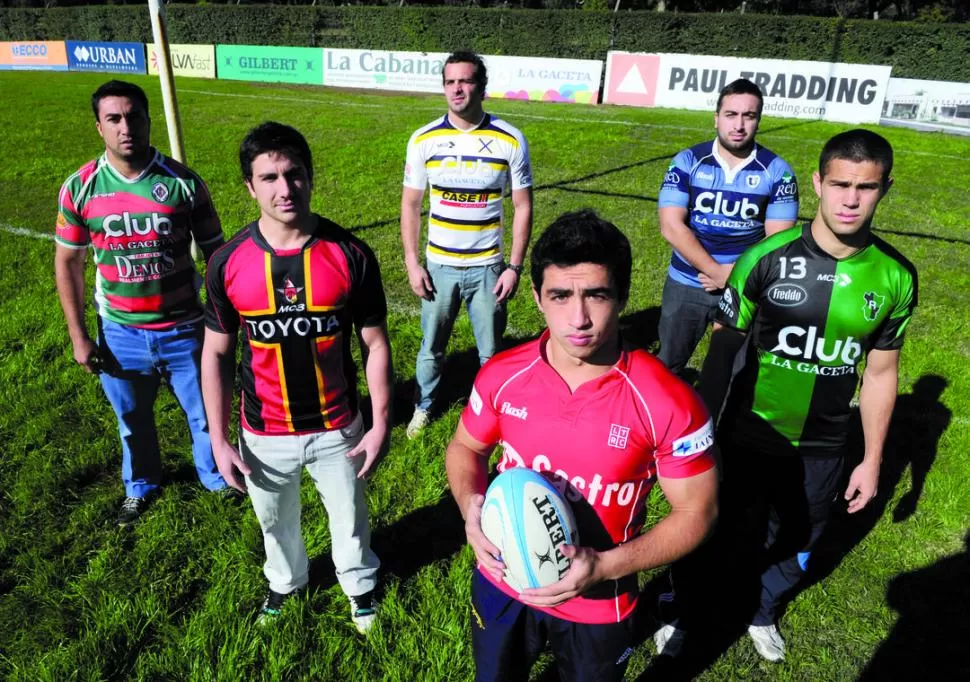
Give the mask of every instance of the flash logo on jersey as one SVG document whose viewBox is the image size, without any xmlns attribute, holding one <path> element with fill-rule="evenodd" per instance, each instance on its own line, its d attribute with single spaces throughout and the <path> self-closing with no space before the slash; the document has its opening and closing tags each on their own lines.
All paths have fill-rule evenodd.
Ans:
<svg viewBox="0 0 970 682">
<path fill-rule="evenodd" d="M 876 320 L 877 316 L 885 301 L 885 296 L 872 292 L 866 292 L 864 295 L 864 302 L 863 311 L 865 319 L 871 322 Z"/>
</svg>

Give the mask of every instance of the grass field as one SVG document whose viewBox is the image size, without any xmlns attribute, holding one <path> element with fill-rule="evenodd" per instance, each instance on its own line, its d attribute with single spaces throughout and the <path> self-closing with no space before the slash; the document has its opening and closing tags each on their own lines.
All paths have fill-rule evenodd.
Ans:
<svg viewBox="0 0 970 682">
<path fill-rule="evenodd" d="M 356 635 L 331 565 L 325 515 L 308 482 L 303 487 L 304 519 L 314 590 L 285 613 L 277 630 L 260 630 L 253 622 L 264 591 L 260 532 L 249 505 L 232 506 L 203 491 L 194 476 L 186 427 L 174 399 L 166 393 L 156 405 L 167 481 L 162 495 L 142 522 L 128 532 L 113 524 L 123 494 L 115 420 L 96 380 L 74 365 L 53 280 L 53 230 L 58 186 L 72 171 L 102 151 L 89 107 L 89 96 L 105 76 L 3 72 L 0 79 L 0 402 L 0 671 L 10 680 L 467 680 L 473 677 L 468 624 L 468 579 L 472 564 L 457 511 L 448 498 L 442 456 L 477 364 L 470 328 L 464 315 L 455 333 L 446 370 L 444 414 L 415 442 L 404 437 L 420 333 L 417 302 L 406 284 L 397 223 L 404 150 L 410 132 L 444 111 L 442 99 L 200 80 L 179 81 L 188 162 L 208 181 L 228 235 L 258 215 L 238 176 L 237 147 L 248 128 L 268 118 L 294 125 L 308 137 L 317 163 L 313 208 L 356 232 L 373 247 L 383 266 L 396 377 L 396 417 L 390 452 L 372 480 L 369 497 L 376 549 L 384 562 L 380 625 L 367 641 Z M 897 151 L 896 184 L 876 214 L 879 233 L 914 261 L 920 272 L 920 304 L 902 356 L 900 395 L 879 498 L 861 518 L 845 519 L 819 555 L 819 581 L 796 598 L 782 624 L 792 653 L 782 665 L 763 664 L 739 628 L 728 622 L 675 666 L 658 660 L 649 641 L 636 649 L 628 679 L 764 679 L 809 680 L 886 679 L 921 674 L 938 679 L 969 679 L 958 657 L 967 640 L 970 578 L 964 536 L 970 524 L 970 425 L 970 334 L 965 323 L 970 297 L 969 139 L 884 128 Z M 646 343 L 653 339 L 668 251 L 657 227 L 656 195 L 670 156 L 712 134 L 711 114 L 497 101 L 485 103 L 525 132 L 533 155 L 537 231 L 562 211 L 589 205 L 624 229 L 634 247 L 634 281 L 626 319 L 630 333 Z M 758 139 L 790 161 L 802 183 L 802 218 L 813 217 L 816 204 L 809 179 L 823 141 L 847 125 L 768 118 Z M 510 336 L 527 339 L 541 329 L 541 319 L 524 289 L 510 305 Z M 155 116 L 154 142 L 168 149 L 156 80 L 133 77 L 149 91 Z M 544 660 L 533 678 L 556 679 Z M 651 519 L 663 512 L 663 498 L 655 492 Z"/>
</svg>

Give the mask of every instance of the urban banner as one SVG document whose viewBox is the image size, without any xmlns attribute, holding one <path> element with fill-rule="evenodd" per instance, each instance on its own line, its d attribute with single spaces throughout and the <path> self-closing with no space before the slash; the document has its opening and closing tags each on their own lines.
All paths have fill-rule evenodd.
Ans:
<svg viewBox="0 0 970 682">
<path fill-rule="evenodd" d="M 69 39 L 66 43 L 68 62 L 68 66 L 71 71 L 89 71 L 145 74 L 147 70 L 145 58 L 145 47 L 143 43 L 109 42 L 75 41 Z"/>
<path fill-rule="evenodd" d="M 591 60 L 557 59 L 532 57 L 484 56 L 488 72 L 488 96 L 495 98 L 518 99 L 553 102 L 597 104 L 603 66 L 603 61 Z"/>
<path fill-rule="evenodd" d="M 216 78 L 215 59 L 215 46 L 209 45 L 169 44 L 170 59 L 174 75 L 201 78 Z M 153 43 L 146 44 L 148 59 L 148 75 L 159 75 L 158 57 Z"/>
<path fill-rule="evenodd" d="M 878 123 L 892 67 L 854 64 L 671 54 L 649 55 L 611 52 L 608 56 L 605 94 L 606 103 L 714 111 L 719 91 L 736 78 L 748 78 L 760 87 L 765 97 L 764 113 L 769 116 L 861 123 Z"/>
<path fill-rule="evenodd" d="M 49 70 L 64 71 L 68 69 L 65 43 L 61 41 L 25 41 L 21 42 L 0 42 L 0 70 Z"/>
<path fill-rule="evenodd" d="M 323 65 L 323 48 L 236 45 L 216 45 L 217 75 L 219 79 L 320 85 L 324 84 Z"/>
</svg>

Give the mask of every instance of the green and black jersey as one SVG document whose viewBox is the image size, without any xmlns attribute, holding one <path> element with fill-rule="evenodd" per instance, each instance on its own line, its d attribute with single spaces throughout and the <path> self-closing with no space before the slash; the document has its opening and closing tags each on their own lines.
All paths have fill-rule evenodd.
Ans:
<svg viewBox="0 0 970 682">
<path fill-rule="evenodd" d="M 769 454 L 795 451 L 806 456 L 829 456 L 841 454 L 846 442 L 851 400 L 857 385 L 859 363 L 871 349 L 892 350 L 902 347 L 904 333 L 917 302 L 916 268 L 892 247 L 874 235 L 858 253 L 839 261 L 818 247 L 807 224 L 771 236 L 745 252 L 734 267 L 716 313 L 718 323 L 749 333 L 744 367 L 735 379 L 722 421 L 733 443 Z"/>
</svg>

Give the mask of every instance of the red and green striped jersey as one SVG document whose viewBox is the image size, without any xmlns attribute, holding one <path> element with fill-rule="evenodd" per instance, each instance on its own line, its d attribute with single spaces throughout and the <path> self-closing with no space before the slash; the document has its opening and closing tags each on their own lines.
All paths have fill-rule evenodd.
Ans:
<svg viewBox="0 0 970 682">
<path fill-rule="evenodd" d="M 836 259 L 821 249 L 813 238 L 809 224 L 775 234 L 746 251 L 734 266 L 718 308 L 717 322 L 749 333 L 745 366 L 734 380 L 721 423 L 726 440 L 768 454 L 798 453 L 804 456 L 835 456 L 843 453 L 847 439 L 850 403 L 858 383 L 858 366 L 870 350 L 897 350 L 903 345 L 904 333 L 917 302 L 917 278 L 914 266 L 881 238 L 872 236 L 866 246 L 848 258 Z"/>
<path fill-rule="evenodd" d="M 270 247 L 255 222 L 242 229 L 211 257 L 207 271 L 206 326 L 213 331 L 234 336 L 242 332 L 243 340 L 240 374 L 242 391 L 241 424 L 248 431 L 263 435 L 281 435 L 339 429 L 350 425 L 358 411 L 356 369 L 351 350 L 352 329 L 383 325 L 387 308 L 377 260 L 369 247 L 342 228 L 318 215 L 316 230 L 302 248 L 282 251 Z"/>
<path fill-rule="evenodd" d="M 190 253 L 192 235 L 200 246 L 209 251 L 223 241 L 221 225 L 205 183 L 190 169 L 153 149 L 153 159 L 138 177 L 129 180 L 112 167 L 105 155 L 84 165 L 65 182 L 60 191 L 55 240 L 60 247 L 82 249 L 92 246 L 96 265 L 95 304 L 100 315 L 116 323 L 144 328 L 161 329 L 202 318 L 203 313 L 198 296 L 198 279 Z"/>
</svg>

